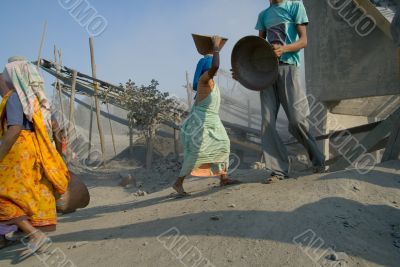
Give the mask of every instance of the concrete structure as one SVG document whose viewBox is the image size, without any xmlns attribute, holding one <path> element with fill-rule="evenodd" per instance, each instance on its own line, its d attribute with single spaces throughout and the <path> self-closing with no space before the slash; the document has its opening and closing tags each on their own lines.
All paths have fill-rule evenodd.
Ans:
<svg viewBox="0 0 400 267">
<path fill-rule="evenodd" d="M 342 128 L 346 128 L 377 121 L 386 118 L 400 106 L 400 69 L 398 57 L 398 48 L 393 41 L 390 34 L 390 26 L 394 13 L 394 2 L 388 1 L 388 7 L 382 6 L 375 6 L 368 0 L 304 0 L 311 22 L 308 28 L 309 44 L 305 52 L 305 61 L 307 90 L 310 97 L 312 114 L 311 119 L 318 133 L 327 133 Z M 321 144 L 327 157 L 331 156 L 328 141 Z"/>
</svg>

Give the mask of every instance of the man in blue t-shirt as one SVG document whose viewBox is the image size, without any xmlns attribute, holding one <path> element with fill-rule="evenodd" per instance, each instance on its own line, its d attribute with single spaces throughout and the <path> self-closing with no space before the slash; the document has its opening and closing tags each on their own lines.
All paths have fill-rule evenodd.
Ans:
<svg viewBox="0 0 400 267">
<path fill-rule="evenodd" d="M 280 106 L 282 105 L 285 111 L 289 121 L 289 132 L 306 148 L 314 167 L 314 172 L 321 172 L 325 171 L 325 157 L 319 149 L 315 139 L 310 133 L 307 118 L 310 112 L 308 102 L 304 91 L 301 86 L 300 79 L 300 50 L 307 46 L 307 25 L 309 21 L 302 1 L 278 0 L 270 0 L 270 6 L 259 15 L 256 28 L 259 32 L 260 37 L 266 39 L 269 43 L 273 45 L 275 53 L 279 59 L 279 75 L 278 79 L 272 87 L 261 92 L 262 128 L 262 146 L 264 159 L 266 163 L 266 168 L 271 171 L 271 176 L 267 178 L 266 183 L 272 183 L 288 177 L 289 167 L 289 162 L 287 150 L 276 130 L 276 120 Z"/>
</svg>

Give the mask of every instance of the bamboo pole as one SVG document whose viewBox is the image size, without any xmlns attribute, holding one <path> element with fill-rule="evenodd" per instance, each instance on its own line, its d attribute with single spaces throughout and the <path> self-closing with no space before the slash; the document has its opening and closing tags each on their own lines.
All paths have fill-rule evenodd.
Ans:
<svg viewBox="0 0 400 267">
<path fill-rule="evenodd" d="M 41 64 L 42 55 L 42 51 L 44 44 L 45 39 L 47 31 L 47 21 L 45 21 L 43 30 L 42 35 L 41 42 L 39 48 L 38 56 L 37 67 L 39 68 Z"/>
<path fill-rule="evenodd" d="M 92 141 L 93 123 L 93 113 L 94 99 L 95 98 L 91 97 L 90 118 L 89 129 L 89 135 L 88 152 L 88 161 L 92 160 L 91 159 L 90 155 L 91 153 Z"/>
<path fill-rule="evenodd" d="M 56 96 L 58 95 L 56 91 L 57 91 L 58 78 L 56 76 L 55 82 L 53 88 L 53 89 L 52 103 L 53 107 L 56 100 Z M 56 45 L 54 45 L 54 63 L 57 64 L 57 52 Z"/>
<path fill-rule="evenodd" d="M 74 128 L 75 122 L 75 111 L 74 105 L 76 92 L 77 73 L 78 72 L 74 70 L 72 74 L 72 78 L 71 95 L 70 100 L 69 119 L 67 135 L 67 140 L 68 148 L 72 147 L 72 143 L 73 139 L 72 136 L 72 132 L 75 131 L 75 126 Z M 72 158 L 71 157 L 72 155 L 72 151 L 69 150 L 69 153 L 67 153 L 69 162 Z"/>
<path fill-rule="evenodd" d="M 58 92 L 58 84 L 59 80 L 56 76 L 55 82 L 53 88 L 53 101 L 52 99 L 53 104 L 53 106 L 56 100 L 56 96 L 58 95 L 57 90 Z M 55 44 L 54 46 L 54 51 L 53 49 L 54 55 L 54 62 L 57 66 L 57 49 Z M 57 73 L 58 75 L 58 70 Z"/>
<path fill-rule="evenodd" d="M 115 141 L 113 129 L 111 119 L 109 115 L 108 121 L 109 119 L 109 123 L 111 134 L 113 146 L 115 156 L 117 156 Z M 106 98 L 106 105 L 108 114 L 110 114 L 109 104 L 107 100 L 107 95 Z"/>
<path fill-rule="evenodd" d="M 74 124 L 75 118 L 74 120 L 75 114 L 75 110 L 74 105 L 76 93 L 76 87 L 77 75 L 77 71 L 74 70 L 72 73 L 72 77 L 71 92 L 70 102 L 69 119 L 70 122 L 69 129 L 71 129 L 73 122 Z"/>
<path fill-rule="evenodd" d="M 102 153 L 102 158 L 103 166 L 105 163 L 105 146 L 104 135 L 102 126 L 101 121 L 100 106 L 98 96 L 98 84 L 99 83 L 95 82 L 94 83 L 95 95 L 94 93 L 95 99 L 96 115 L 100 140 L 101 147 Z M 96 66 L 95 62 L 94 45 L 94 38 L 90 36 L 89 40 L 90 50 L 91 59 L 92 75 L 93 78 L 97 78 L 96 75 Z"/>
<path fill-rule="evenodd" d="M 61 89 L 62 90 L 59 79 L 58 78 L 56 82 L 57 88 L 57 90 L 59 98 L 61 111 L 61 118 L 60 122 L 63 128 L 66 126 L 65 123 L 65 116 L 63 100 L 62 95 Z M 60 66 L 61 67 L 63 63 L 62 58 L 62 52 L 61 47 L 58 51 L 59 64 Z M 55 53 L 55 63 L 57 63 L 57 59 L 56 50 Z M 57 72 L 58 73 L 59 73 L 58 69 Z"/>
</svg>

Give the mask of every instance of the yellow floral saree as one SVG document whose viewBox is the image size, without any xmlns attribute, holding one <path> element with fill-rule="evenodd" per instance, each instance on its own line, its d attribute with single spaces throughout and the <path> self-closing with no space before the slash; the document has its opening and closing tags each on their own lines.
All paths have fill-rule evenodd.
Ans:
<svg viewBox="0 0 400 267">
<path fill-rule="evenodd" d="M 68 188 L 69 175 L 67 167 L 51 142 L 40 110 L 38 101 L 36 101 L 33 119 L 34 131 L 30 131 L 22 130 L 16 142 L 6 156 L 0 162 L 0 223 L 11 224 L 17 220 L 26 217 L 34 227 L 51 226 L 56 224 L 56 206 L 54 193 L 64 194 Z M 4 136 L 6 129 L 6 105 L 8 98 L 12 92 L 11 92 L 4 97 L 0 106 L 0 138 Z"/>
</svg>

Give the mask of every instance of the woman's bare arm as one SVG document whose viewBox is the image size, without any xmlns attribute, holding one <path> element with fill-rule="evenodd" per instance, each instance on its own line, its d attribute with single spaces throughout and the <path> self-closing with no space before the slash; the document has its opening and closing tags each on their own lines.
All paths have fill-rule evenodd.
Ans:
<svg viewBox="0 0 400 267">
<path fill-rule="evenodd" d="M 211 80 L 215 76 L 219 69 L 220 63 L 219 49 L 222 38 L 218 36 L 214 36 L 212 39 L 213 43 L 213 57 L 212 66 L 210 70 L 208 72 L 209 77 Z"/>
<path fill-rule="evenodd" d="M 5 134 L 4 138 L 1 139 L 0 150 L 0 161 L 2 161 L 7 154 L 11 149 L 17 140 L 21 132 L 22 128 L 22 126 L 17 125 L 15 126 L 10 126 L 7 130 Z"/>
<path fill-rule="evenodd" d="M 62 155 L 62 132 L 59 125 L 58 121 L 54 119 L 54 120 L 51 121 L 53 134 L 54 144 L 55 142 L 56 150 L 60 153 L 58 154 Z"/>
</svg>

